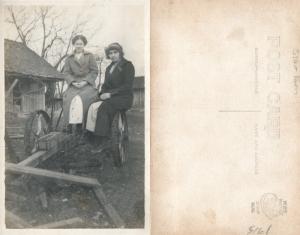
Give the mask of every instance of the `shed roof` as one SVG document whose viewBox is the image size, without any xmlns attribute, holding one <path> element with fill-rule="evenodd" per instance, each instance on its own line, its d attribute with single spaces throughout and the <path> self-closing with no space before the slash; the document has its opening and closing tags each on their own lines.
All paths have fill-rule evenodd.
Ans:
<svg viewBox="0 0 300 235">
<path fill-rule="evenodd" d="M 54 67 L 32 50 L 21 43 L 7 39 L 5 39 L 5 72 L 17 74 L 22 75 L 26 77 L 36 77 L 42 79 L 64 79 L 64 75 L 56 70 Z"/>
</svg>

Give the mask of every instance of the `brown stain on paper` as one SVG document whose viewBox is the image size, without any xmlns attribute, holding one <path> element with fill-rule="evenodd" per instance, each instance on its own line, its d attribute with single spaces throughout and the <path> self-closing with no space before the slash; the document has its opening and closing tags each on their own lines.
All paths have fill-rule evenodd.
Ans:
<svg viewBox="0 0 300 235">
<path fill-rule="evenodd" d="M 232 40 L 237 40 L 239 41 L 244 39 L 245 33 L 244 29 L 242 28 L 237 28 L 233 30 L 227 37 L 227 39 Z"/>
<path fill-rule="evenodd" d="M 216 224 L 216 214 L 214 210 L 212 209 L 210 209 L 206 211 L 202 214 L 204 215 L 208 222 L 208 223 L 215 224 Z"/>
</svg>

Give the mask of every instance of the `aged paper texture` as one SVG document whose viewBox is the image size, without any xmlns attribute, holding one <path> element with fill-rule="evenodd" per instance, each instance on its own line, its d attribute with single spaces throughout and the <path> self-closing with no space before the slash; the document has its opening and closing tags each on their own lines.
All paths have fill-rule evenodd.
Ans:
<svg viewBox="0 0 300 235">
<path fill-rule="evenodd" d="M 269 235 L 300 235 L 300 159 L 300 104 L 300 62 L 299 58 L 300 46 L 300 8 L 299 1 L 262 0 L 244 1 L 225 0 L 199 1 L 162 0 L 164 1 L 151 1 L 151 173 L 151 194 L 152 234 L 177 235 L 252 235 L 260 234 Z"/>
</svg>

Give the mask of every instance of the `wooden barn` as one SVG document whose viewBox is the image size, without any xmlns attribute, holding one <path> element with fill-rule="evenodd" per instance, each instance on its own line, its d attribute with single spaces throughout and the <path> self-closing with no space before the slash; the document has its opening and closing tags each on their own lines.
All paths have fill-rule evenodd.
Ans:
<svg viewBox="0 0 300 235">
<path fill-rule="evenodd" d="M 144 104 L 145 98 L 144 100 L 145 92 L 145 81 L 144 76 L 136 76 L 134 82 L 133 87 L 134 93 L 133 108 L 138 109 L 142 109 L 144 108 Z"/>
<path fill-rule="evenodd" d="M 5 39 L 5 88 L 6 106 L 5 108 L 6 114 L 27 114 L 33 111 L 41 109 L 45 110 L 45 102 L 46 84 L 55 79 L 63 80 L 63 74 L 59 73 L 55 68 L 33 51 L 21 43 L 11 40 Z"/>
</svg>

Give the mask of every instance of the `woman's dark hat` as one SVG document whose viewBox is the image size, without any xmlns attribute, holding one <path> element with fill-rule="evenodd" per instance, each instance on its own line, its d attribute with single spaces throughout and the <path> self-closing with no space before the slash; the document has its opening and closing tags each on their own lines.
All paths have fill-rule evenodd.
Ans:
<svg viewBox="0 0 300 235">
<path fill-rule="evenodd" d="M 105 49 L 105 53 L 107 58 L 109 58 L 109 52 L 112 50 L 117 50 L 120 54 L 120 55 L 122 58 L 124 54 L 123 49 L 121 45 L 119 43 L 115 42 L 116 43 L 112 43 L 108 45 Z"/>
<path fill-rule="evenodd" d="M 82 40 L 85 46 L 86 45 L 87 45 L 88 42 L 85 36 L 81 35 L 77 35 L 73 37 L 72 41 L 72 45 L 74 45 L 77 40 Z"/>
</svg>

